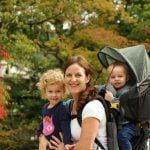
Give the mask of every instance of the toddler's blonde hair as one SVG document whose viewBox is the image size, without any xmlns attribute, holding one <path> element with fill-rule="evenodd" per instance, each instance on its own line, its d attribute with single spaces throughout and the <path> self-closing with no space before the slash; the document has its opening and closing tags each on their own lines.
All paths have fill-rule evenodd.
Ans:
<svg viewBox="0 0 150 150">
<path fill-rule="evenodd" d="M 46 88 L 48 85 L 55 84 L 62 84 L 62 85 L 64 92 L 64 97 L 66 93 L 66 88 L 64 80 L 64 76 L 63 72 L 59 69 L 51 69 L 42 74 L 42 76 L 40 78 L 39 83 L 38 81 L 37 85 L 41 93 L 41 98 L 44 99 L 45 99 L 45 94 Z"/>
</svg>

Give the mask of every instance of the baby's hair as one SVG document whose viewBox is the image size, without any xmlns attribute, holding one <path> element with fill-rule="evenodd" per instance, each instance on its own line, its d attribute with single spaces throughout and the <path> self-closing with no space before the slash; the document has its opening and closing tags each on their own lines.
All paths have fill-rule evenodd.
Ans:
<svg viewBox="0 0 150 150">
<path fill-rule="evenodd" d="M 64 80 L 64 76 L 63 72 L 59 69 L 51 69 L 42 74 L 42 76 L 40 78 L 39 83 L 38 81 L 37 85 L 41 93 L 41 96 L 44 100 L 45 98 L 45 91 L 47 86 L 53 84 L 62 84 L 62 85 L 64 89 L 62 90 L 64 90 L 64 94 L 66 93 L 66 89 Z"/>
<path fill-rule="evenodd" d="M 108 68 L 108 70 L 111 66 L 112 67 L 111 71 L 108 73 L 111 73 L 116 66 L 122 66 L 124 69 L 126 73 L 126 75 L 129 75 L 129 67 L 127 66 L 128 65 L 122 62 L 117 62 L 119 61 L 115 62 L 109 65 Z"/>
</svg>

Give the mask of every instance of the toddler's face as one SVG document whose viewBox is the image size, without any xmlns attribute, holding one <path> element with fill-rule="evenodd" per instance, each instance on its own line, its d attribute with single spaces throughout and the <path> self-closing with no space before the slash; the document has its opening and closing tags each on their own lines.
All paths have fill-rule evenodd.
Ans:
<svg viewBox="0 0 150 150">
<path fill-rule="evenodd" d="M 111 67 L 109 67 L 108 70 L 110 76 L 109 81 L 116 89 L 123 88 L 121 87 L 125 86 L 126 83 L 128 79 L 128 76 L 127 76 L 125 68 L 122 66 L 116 66 L 113 68 L 113 66 Z M 111 70 L 113 69 L 113 71 Z"/>
<path fill-rule="evenodd" d="M 58 83 L 56 84 L 51 84 L 47 85 L 45 92 L 45 96 L 48 100 L 52 106 L 53 106 L 60 102 L 64 97 L 65 92 L 63 84 Z"/>
</svg>

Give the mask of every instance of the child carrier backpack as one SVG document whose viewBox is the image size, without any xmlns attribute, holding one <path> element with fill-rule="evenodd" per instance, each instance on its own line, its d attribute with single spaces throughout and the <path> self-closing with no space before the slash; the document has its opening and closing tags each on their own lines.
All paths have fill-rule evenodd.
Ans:
<svg viewBox="0 0 150 150">
<path fill-rule="evenodd" d="M 141 122 L 150 121 L 150 73 L 149 75 L 145 80 L 138 84 L 137 84 L 130 88 L 130 90 L 126 93 L 125 93 L 119 98 L 121 99 L 120 104 L 124 109 L 125 113 L 125 117 L 136 122 Z"/>
<path fill-rule="evenodd" d="M 111 111 L 109 103 L 103 99 L 104 98 L 100 96 L 98 100 L 101 102 L 105 110 L 106 116 L 106 120 L 107 120 L 106 124 L 107 140 L 107 144 L 108 150 L 119 150 L 118 146 L 117 137 L 117 128 L 115 119 L 112 112 Z M 76 115 L 79 124 L 81 127 L 82 121 L 82 109 L 77 115 L 77 117 Z M 105 149 L 100 141 L 96 138 L 95 137 L 95 142 L 98 146 L 99 147 L 103 150 L 105 150 Z"/>
<path fill-rule="evenodd" d="M 121 100 L 120 105 L 124 108 L 124 112 L 125 116 L 128 120 L 131 120 L 138 124 L 136 125 L 138 126 L 137 131 L 138 131 L 133 142 L 133 149 L 136 150 L 147 150 L 147 144 L 148 144 L 150 144 L 148 140 L 150 140 L 150 103 L 150 74 L 146 79 L 139 84 L 133 86 L 130 90 L 130 91 L 124 94 L 120 97 Z M 149 149 L 150 149 L 150 145 L 149 145 Z"/>
<path fill-rule="evenodd" d="M 133 46 L 121 49 L 118 49 L 109 47 L 105 47 L 101 50 L 98 53 L 98 58 L 102 65 L 107 68 L 109 65 L 117 61 L 119 61 L 128 65 L 130 72 L 130 77 L 129 82 L 131 86 L 131 89 L 120 97 L 120 107 L 123 108 L 124 112 L 124 116 L 131 121 L 135 122 L 137 126 L 137 136 L 135 136 L 135 138 L 133 142 L 133 150 L 149 150 L 150 148 L 150 59 L 148 55 L 144 45 L 136 45 L 138 46 Z"/>
</svg>

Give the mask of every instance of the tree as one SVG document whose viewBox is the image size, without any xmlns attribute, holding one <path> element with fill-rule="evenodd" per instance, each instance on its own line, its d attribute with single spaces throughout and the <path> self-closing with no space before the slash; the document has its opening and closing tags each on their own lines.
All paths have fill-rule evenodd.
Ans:
<svg viewBox="0 0 150 150">
<path fill-rule="evenodd" d="M 127 36 L 127 38 L 134 40 L 136 40 L 142 42 L 149 42 L 150 40 L 150 23 L 149 18 L 150 20 L 150 14 L 149 10 L 150 8 L 150 4 L 149 0 L 138 0 L 134 1 L 128 0 L 123 0 L 122 3 L 126 10 L 126 12 L 128 12 L 130 16 L 136 20 L 136 22 L 135 24 L 131 24 L 127 26 L 126 24 L 119 24 L 120 30 L 122 33 L 122 35 Z"/>
</svg>

